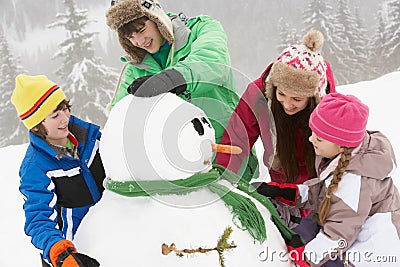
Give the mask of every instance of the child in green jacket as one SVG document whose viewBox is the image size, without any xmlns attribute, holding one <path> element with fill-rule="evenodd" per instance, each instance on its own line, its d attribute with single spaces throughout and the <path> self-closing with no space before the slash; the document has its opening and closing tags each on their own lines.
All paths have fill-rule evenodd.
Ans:
<svg viewBox="0 0 400 267">
<path fill-rule="evenodd" d="M 232 73 L 230 58 L 227 46 L 227 37 L 221 25 L 218 21 L 207 16 L 200 16 L 189 18 L 182 14 L 177 15 L 169 13 L 167 15 L 156 1 L 148 0 L 125 0 L 121 1 L 112 1 L 112 5 L 106 15 L 108 26 L 117 32 L 120 44 L 127 54 L 123 60 L 127 63 L 123 71 L 124 77 L 118 87 L 112 102 L 112 106 L 129 93 L 141 97 L 149 97 L 168 92 L 174 93 L 204 110 L 211 122 L 215 130 L 217 143 L 221 140 L 221 136 L 238 101 L 238 97 Z"/>
</svg>

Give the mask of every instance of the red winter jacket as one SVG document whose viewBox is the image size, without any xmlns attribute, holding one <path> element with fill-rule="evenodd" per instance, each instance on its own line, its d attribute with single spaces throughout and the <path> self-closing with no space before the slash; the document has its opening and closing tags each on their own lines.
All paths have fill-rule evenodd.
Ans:
<svg viewBox="0 0 400 267">
<path fill-rule="evenodd" d="M 226 144 L 240 146 L 243 150 L 242 154 L 236 155 L 217 153 L 216 159 L 216 163 L 225 167 L 237 173 L 241 166 L 243 161 L 249 154 L 251 149 L 260 136 L 264 149 L 263 161 L 264 165 L 268 167 L 272 181 L 280 183 L 286 182 L 285 175 L 283 169 L 273 170 L 270 165 L 274 155 L 274 141 L 270 129 L 271 120 L 272 114 L 270 114 L 266 99 L 261 91 L 264 86 L 264 82 L 263 78 L 267 72 L 269 72 L 272 65 L 271 63 L 259 78 L 250 83 L 241 98 L 223 134 L 221 144 Z M 299 184 L 313 177 L 309 177 L 305 163 L 302 144 L 302 133 L 299 129 L 296 139 L 298 150 L 296 154 L 299 163 L 300 173 L 296 178 L 294 183 Z M 327 61 L 327 79 L 329 86 L 326 93 L 336 92 L 332 69 Z"/>
</svg>

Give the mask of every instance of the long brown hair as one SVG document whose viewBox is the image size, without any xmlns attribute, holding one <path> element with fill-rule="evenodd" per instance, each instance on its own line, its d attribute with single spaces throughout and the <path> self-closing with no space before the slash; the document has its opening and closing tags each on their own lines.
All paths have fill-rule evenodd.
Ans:
<svg viewBox="0 0 400 267">
<path fill-rule="evenodd" d="M 317 105 L 317 99 L 314 97 L 309 97 L 307 107 L 293 115 L 286 114 L 281 103 L 276 99 L 276 92 L 277 88 L 273 87 L 271 103 L 271 110 L 273 114 L 275 122 L 277 135 L 277 145 L 276 143 L 277 156 L 279 160 L 286 177 L 286 182 L 293 183 L 300 172 L 299 162 L 297 158 L 296 137 L 300 130 L 301 132 L 304 157 L 308 174 L 311 177 L 316 177 L 315 162 L 315 152 L 313 146 L 308 140 L 308 139 L 311 134 L 311 130 L 308 125 L 310 116 Z"/>
<path fill-rule="evenodd" d="M 327 189 L 326 197 L 320 205 L 318 211 L 318 215 L 320 223 L 323 224 L 326 222 L 326 219 L 330 211 L 331 199 L 333 193 L 338 189 L 338 185 L 341 180 L 344 173 L 349 163 L 351 156 L 351 154 L 354 149 L 355 148 L 341 147 L 343 148 L 343 152 L 341 152 L 338 164 L 334 171 L 332 180 L 331 181 Z"/>
</svg>

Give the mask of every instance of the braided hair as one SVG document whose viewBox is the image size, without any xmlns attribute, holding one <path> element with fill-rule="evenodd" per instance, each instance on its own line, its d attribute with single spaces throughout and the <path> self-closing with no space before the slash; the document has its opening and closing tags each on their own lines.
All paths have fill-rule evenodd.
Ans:
<svg viewBox="0 0 400 267">
<path fill-rule="evenodd" d="M 340 182 L 345 171 L 349 163 L 351 156 L 351 154 L 354 149 L 355 148 L 341 147 L 343 148 L 343 152 L 341 152 L 339 161 L 337 166 L 334 171 L 333 176 L 333 178 L 330 183 L 327 189 L 326 197 L 325 198 L 320 205 L 318 210 L 319 220 L 321 224 L 324 224 L 330 211 L 331 199 L 332 196 L 335 191 L 337 191 L 339 182 Z"/>
</svg>

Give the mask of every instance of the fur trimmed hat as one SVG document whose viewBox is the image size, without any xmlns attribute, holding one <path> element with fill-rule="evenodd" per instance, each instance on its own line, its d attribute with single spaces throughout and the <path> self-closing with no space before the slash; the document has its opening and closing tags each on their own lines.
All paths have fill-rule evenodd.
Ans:
<svg viewBox="0 0 400 267">
<path fill-rule="evenodd" d="M 322 33 L 316 30 L 311 30 L 304 36 L 302 45 L 293 45 L 285 49 L 273 64 L 266 80 L 266 89 L 265 93 L 267 97 L 271 99 L 273 90 L 271 89 L 275 86 L 299 95 L 307 97 L 317 96 L 316 97 L 325 95 L 325 89 L 327 85 L 327 80 L 326 73 L 327 67 L 322 56 L 318 51 L 323 47 L 324 39 Z"/>
<path fill-rule="evenodd" d="M 47 77 L 43 75 L 35 76 L 29 76 L 20 74 L 16 77 L 15 82 L 16 86 L 11 97 L 11 102 L 15 107 L 19 117 L 27 128 L 31 129 L 41 122 L 57 108 L 57 107 L 66 97 L 63 91 L 53 82 L 47 79 Z"/>
<path fill-rule="evenodd" d="M 132 21 L 140 18 L 144 16 L 155 22 L 162 36 L 166 39 L 168 43 L 173 44 L 174 40 L 173 29 L 171 20 L 161 7 L 157 1 L 153 0 L 112 0 L 112 5 L 106 14 L 106 20 L 107 24 L 112 30 L 117 31 L 120 44 L 133 62 L 137 63 L 142 61 L 147 53 L 145 50 L 132 45 L 128 39 L 121 35 L 119 29 L 126 24 Z"/>
</svg>

